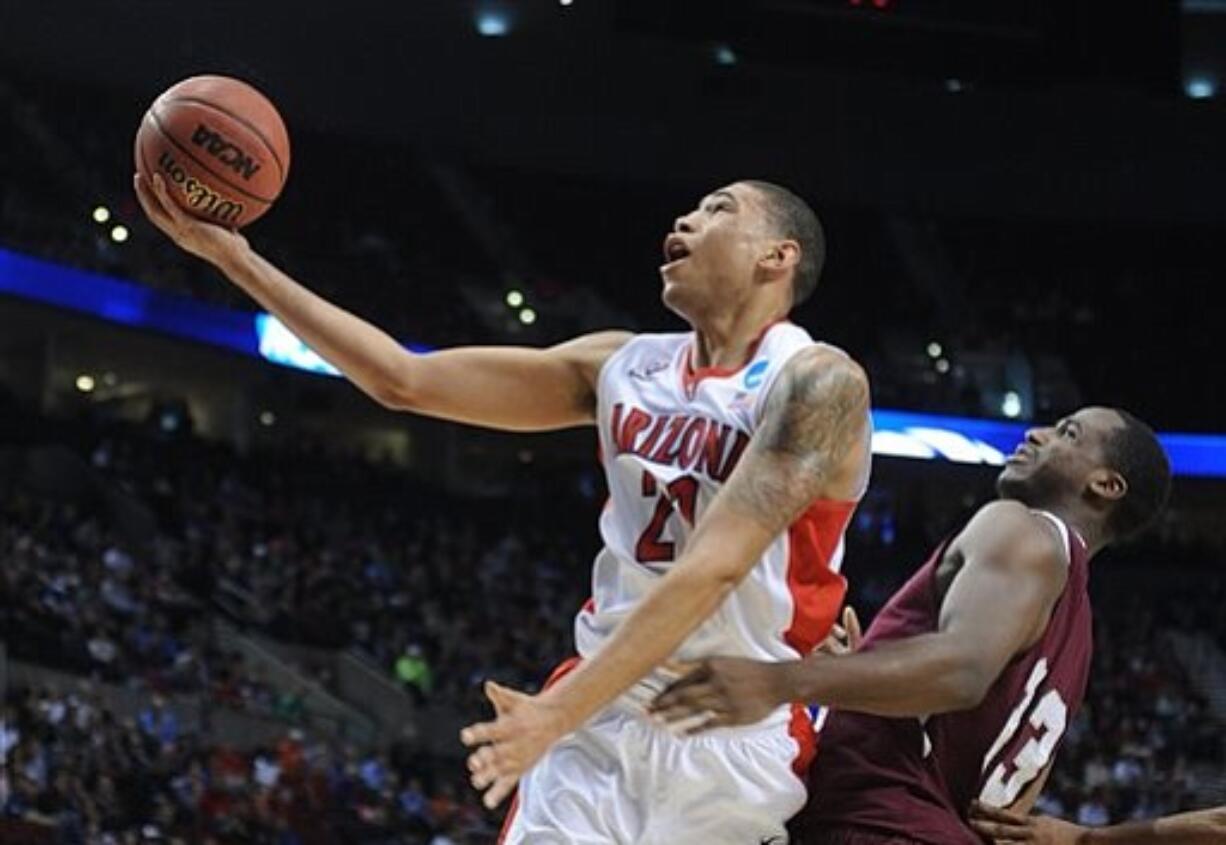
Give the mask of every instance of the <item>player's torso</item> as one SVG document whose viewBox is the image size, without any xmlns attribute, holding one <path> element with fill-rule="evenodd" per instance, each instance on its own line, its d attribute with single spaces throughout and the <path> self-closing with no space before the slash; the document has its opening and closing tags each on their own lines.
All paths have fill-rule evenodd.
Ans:
<svg viewBox="0 0 1226 845">
<path fill-rule="evenodd" d="M 601 457 L 610 495 L 599 524 L 605 546 L 594 564 L 592 600 L 576 620 L 576 644 L 580 654 L 591 654 L 681 555 L 694 526 L 742 456 L 758 424 L 766 396 L 791 357 L 814 342 L 804 330 L 787 322 L 770 326 L 744 367 L 734 371 L 693 371 L 688 364 L 693 334 L 638 335 L 611 357 L 602 370 L 598 389 L 598 419 Z M 714 616 L 689 638 L 675 656 L 684 659 L 720 654 L 776 660 L 795 656 L 824 636 L 841 603 L 846 585 L 838 572 L 842 556 L 842 534 L 854 504 L 817 502 L 806 519 L 776 539 L 753 570 Z"/>
<path fill-rule="evenodd" d="M 1047 765 L 1084 696 L 1092 652 L 1092 621 L 1087 591 L 1088 555 L 1079 537 L 1065 533 L 1069 564 L 1069 578 L 1040 640 L 1008 665 L 976 708 L 921 719 L 886 719 L 854 713 L 834 713 L 826 724 L 822 752 L 812 772 L 813 823 L 858 825 L 883 829 L 938 844 L 980 841 L 960 820 L 973 798 L 998 806 L 1009 806 Z M 959 565 L 944 544 L 879 613 L 865 638 L 863 647 L 938 630 L 943 586 Z"/>
</svg>

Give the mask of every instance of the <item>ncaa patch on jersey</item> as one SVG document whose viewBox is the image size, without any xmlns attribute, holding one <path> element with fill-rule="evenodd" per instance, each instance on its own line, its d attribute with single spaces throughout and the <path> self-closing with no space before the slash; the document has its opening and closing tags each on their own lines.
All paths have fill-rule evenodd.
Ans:
<svg viewBox="0 0 1226 845">
<path fill-rule="evenodd" d="M 765 375 L 770 363 L 768 359 L 764 359 L 756 362 L 747 369 L 744 376 L 743 384 L 746 389 L 753 389 L 759 386 L 765 378 Z"/>
</svg>

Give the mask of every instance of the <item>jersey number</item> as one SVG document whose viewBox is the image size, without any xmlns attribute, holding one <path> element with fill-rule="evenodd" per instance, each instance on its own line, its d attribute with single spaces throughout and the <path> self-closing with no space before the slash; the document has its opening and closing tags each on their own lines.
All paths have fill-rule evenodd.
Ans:
<svg viewBox="0 0 1226 845">
<path fill-rule="evenodd" d="M 1030 675 L 1022 701 L 1009 717 L 1002 732 L 984 759 L 984 771 L 991 764 L 996 755 L 1027 727 L 1033 728 L 1034 734 L 1011 758 L 1004 759 L 996 764 L 984 785 L 980 798 L 986 804 L 998 807 L 1007 807 L 1013 804 L 1026 786 L 1040 774 L 1049 762 L 1067 726 L 1068 708 L 1057 689 L 1049 689 L 1031 709 L 1039 686 L 1048 673 L 1047 659 L 1041 659 Z"/>
<path fill-rule="evenodd" d="M 674 512 L 679 512 L 682 518 L 692 526 L 694 522 L 699 484 L 696 478 L 689 476 L 682 476 L 669 483 L 661 493 L 656 477 L 645 471 L 642 476 L 642 494 L 646 497 L 658 497 L 651 519 L 636 543 L 635 554 L 638 561 L 644 563 L 672 562 L 675 558 L 675 542 L 661 540 L 665 525 Z"/>
</svg>

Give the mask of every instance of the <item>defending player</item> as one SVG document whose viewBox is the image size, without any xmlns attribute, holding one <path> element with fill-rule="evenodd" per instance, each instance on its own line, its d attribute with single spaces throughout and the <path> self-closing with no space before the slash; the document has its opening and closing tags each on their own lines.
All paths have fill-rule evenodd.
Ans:
<svg viewBox="0 0 1226 845">
<path fill-rule="evenodd" d="M 618 331 L 591 335 L 547 349 L 467 348 L 415 356 L 372 326 L 314 295 L 255 253 L 239 234 L 189 219 L 169 201 L 159 178 L 150 186 L 137 177 L 137 193 L 151 220 L 186 250 L 211 262 L 372 397 L 389 407 L 498 429 L 528 431 L 596 424 L 611 497 L 599 524 L 605 546 L 594 564 L 593 598 L 576 619 L 576 647 L 583 661 L 554 686 L 535 698 L 486 684 L 498 720 L 465 729 L 474 781 L 493 807 L 529 768 L 505 834 L 508 842 L 785 842 L 785 823 L 804 803 L 803 773 L 813 749 L 811 723 L 787 705 L 762 711 L 756 724 L 690 743 L 647 721 L 641 706 L 665 684 L 659 674 L 645 679 L 636 694 L 622 695 L 666 659 L 733 654 L 767 661 L 802 657 L 826 636 L 846 591 L 839 569 L 843 532 L 867 483 L 870 457 L 869 393 L 864 373 L 851 359 L 784 320 L 791 307 L 813 291 L 825 256 L 819 220 L 800 198 L 767 182 L 739 182 L 713 192 L 674 225 L 664 244 L 663 301 L 693 327 L 692 333 L 632 336 Z"/>
<path fill-rule="evenodd" d="M 1124 411 L 1088 407 L 1050 427 L 1030 430 L 997 479 L 1000 500 L 983 506 L 962 530 L 945 542 L 879 612 L 858 653 L 768 665 L 739 659 L 709 660 L 658 698 L 653 708 L 668 721 L 705 714 L 707 727 L 751 722 L 783 701 L 805 700 L 834 707 L 823 732 L 822 752 L 810 775 L 810 803 L 796 825 L 803 842 L 831 845 L 907 844 L 972 845 L 981 841 L 963 820 L 973 798 L 992 806 L 1028 810 L 1045 781 L 1055 749 L 1084 696 L 1091 658 L 1091 611 L 1087 592 L 1088 560 L 1106 545 L 1149 524 L 1167 499 L 1170 482 L 1169 462 L 1151 429 Z"/>
</svg>

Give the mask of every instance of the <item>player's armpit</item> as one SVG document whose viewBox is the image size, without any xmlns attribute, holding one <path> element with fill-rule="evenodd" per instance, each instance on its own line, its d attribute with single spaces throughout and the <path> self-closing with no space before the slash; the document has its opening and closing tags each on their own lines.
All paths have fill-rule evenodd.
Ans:
<svg viewBox="0 0 1226 845">
<path fill-rule="evenodd" d="M 407 355 L 395 369 L 380 401 L 388 407 L 443 419 L 506 430 L 525 431 L 552 430 L 587 424 L 595 420 L 597 382 L 602 365 L 632 336 L 628 332 L 608 331 L 583 336 L 546 349 L 518 347 L 464 347 L 420 355 Z"/>
<path fill-rule="evenodd" d="M 816 499 L 854 500 L 860 497 L 867 483 L 871 457 L 870 389 L 865 372 L 845 354 L 828 347 L 817 346 L 800 352 L 791 359 L 767 398 L 761 423 L 744 456 L 715 501 L 729 510 L 750 518 L 773 535 L 785 529 Z"/>
</svg>

